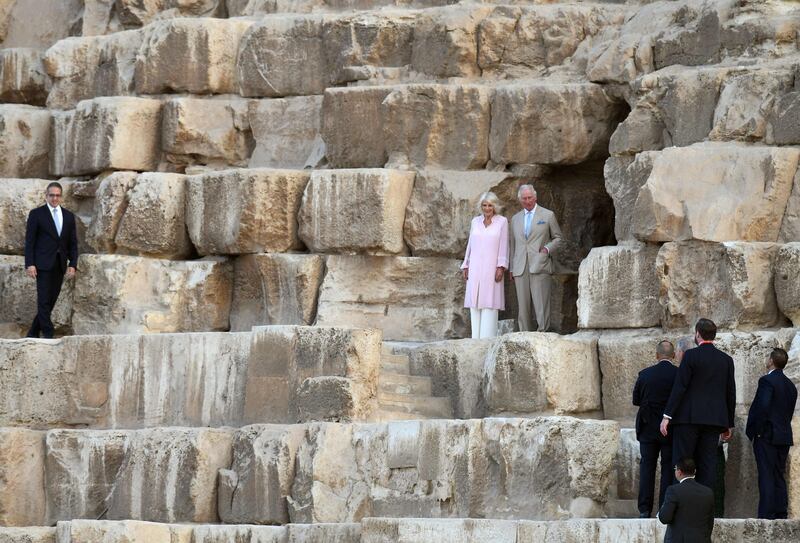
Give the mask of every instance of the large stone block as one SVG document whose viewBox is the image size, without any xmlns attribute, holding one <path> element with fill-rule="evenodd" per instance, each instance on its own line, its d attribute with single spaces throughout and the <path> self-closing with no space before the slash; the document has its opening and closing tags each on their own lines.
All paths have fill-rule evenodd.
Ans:
<svg viewBox="0 0 800 543">
<path fill-rule="evenodd" d="M 0 432 L 0 481 L 0 523 L 4 526 L 31 526 L 44 525 L 46 510 L 44 478 L 44 433 L 25 429 L 3 428 Z M 0 534 L 0 542 L 4 538 Z"/>
<path fill-rule="evenodd" d="M 654 157 L 652 171 L 639 193 L 633 212 L 633 233 L 639 239 L 649 241 L 674 241 L 692 239 L 712 241 L 777 241 L 781 222 L 800 158 L 800 150 L 793 148 L 759 147 L 733 143 L 702 143 L 686 147 L 667 148 Z M 706 205 L 711 199 L 715 202 L 714 206 Z"/>
<path fill-rule="evenodd" d="M 374 169 L 370 170 L 321 170 L 313 172 L 305 192 L 299 214 L 299 236 L 310 251 L 323 253 L 368 254 L 401 254 L 407 251 L 403 238 L 403 225 L 406 208 L 413 189 L 415 174 L 407 171 Z"/>
<path fill-rule="evenodd" d="M 784 214 L 778 239 L 779 243 L 789 243 L 800 239 L 800 168 L 798 168 Z"/>
<path fill-rule="evenodd" d="M 155 170 L 160 157 L 159 149 L 161 116 L 161 101 L 152 99 L 127 97 L 107 97 L 79 102 L 74 110 L 53 113 L 53 147 L 50 158 L 50 172 L 54 175 L 83 175 L 112 169 L 123 170 Z"/>
<path fill-rule="evenodd" d="M 386 164 L 388 156 L 384 138 L 375 136 L 383 133 L 384 126 L 382 108 L 382 102 L 395 88 L 381 85 L 380 87 L 332 88 L 326 89 L 323 98 L 321 123 L 322 137 L 326 146 L 326 156 L 330 166 L 334 168 L 363 167 L 367 168 L 382 167 Z"/>
<path fill-rule="evenodd" d="M 211 331 L 228 329 L 233 273 L 233 265 L 223 259 L 207 259 L 185 262 L 112 255 L 81 255 L 79 262 L 80 273 L 77 277 L 74 297 L 73 328 L 77 334 Z"/>
<path fill-rule="evenodd" d="M 3 104 L 0 108 L 0 177 L 48 178 L 48 163 L 50 155 L 50 135 L 52 116 L 48 110 L 27 105 Z"/>
<path fill-rule="evenodd" d="M 135 185 L 139 176 L 136 172 L 114 172 L 100 180 L 95 190 L 92 216 L 86 235 L 86 239 L 89 246 L 99 253 L 113 253 L 117 252 L 116 238 L 119 226 L 127 210 L 128 200 L 128 195 Z M 151 228 L 158 225 L 141 225 Z"/>
<path fill-rule="evenodd" d="M 48 107 L 58 109 L 72 109 L 81 101 L 101 96 L 126 96 L 134 93 L 134 70 L 137 53 L 142 43 L 143 35 L 142 31 L 123 31 L 104 36 L 93 36 L 69 38 L 58 42 L 45 53 L 43 65 L 52 81 L 52 88 L 47 98 Z"/>
<path fill-rule="evenodd" d="M 194 94 L 224 94 L 237 92 L 236 71 L 237 53 L 241 38 L 254 21 L 244 19 L 184 18 L 153 22 L 144 29 L 143 43 L 136 60 L 135 73 L 135 87 L 138 94 L 155 94 L 173 92 L 186 92 Z"/>
<path fill-rule="evenodd" d="M 566 84 L 516 84 L 497 88 L 492 103 L 491 131 L 489 144 L 492 161 L 498 164 L 575 164 L 606 156 L 610 137 L 621 117 L 621 109 L 599 85 L 570 83 Z"/>
<path fill-rule="evenodd" d="M 516 333 L 501 336 L 494 344 L 486 359 L 483 382 L 483 393 L 489 414 L 544 414 L 554 412 L 558 414 L 572 414 L 590 412 L 597 412 L 601 410 L 600 368 L 597 357 L 597 344 L 593 338 L 565 337 L 550 333 Z M 563 360 L 570 360 L 569 366 L 564 365 Z"/>
<path fill-rule="evenodd" d="M 468 327 L 466 312 L 463 308 L 464 284 L 460 277 L 460 261 L 440 258 L 366 257 L 334 256 L 327 258 L 327 272 L 321 288 L 317 316 L 317 324 L 364 327 L 376 327 L 382 329 L 386 340 L 408 340 L 425 341 L 465 337 Z"/>
<path fill-rule="evenodd" d="M 243 255 L 234 261 L 234 279 L 233 296 L 230 319 L 231 330 L 247 330 L 256 325 L 312 325 L 316 317 L 318 292 L 325 272 L 324 256 L 315 255 L 274 254 Z"/>
<path fill-rule="evenodd" d="M 494 543 L 517 543 L 518 522 L 511 520 L 483 519 L 452 519 L 369 518 L 362 521 L 362 543 L 417 543 L 434 538 L 442 543 L 477 543 L 483 541 L 490 541 Z"/>
<path fill-rule="evenodd" d="M 800 143 L 800 91 L 793 91 L 785 94 L 778 98 L 775 103 L 770 118 L 770 123 L 771 133 L 767 132 L 767 142 L 776 145 L 796 144 Z"/>
<path fill-rule="evenodd" d="M 101 520 L 88 520 L 77 519 L 58 522 L 56 543 L 136 543 L 140 542 L 157 543 L 187 542 L 192 541 L 193 531 L 191 526 L 162 524 L 132 520 L 119 521 Z"/>
<path fill-rule="evenodd" d="M 778 309 L 774 288 L 774 266 L 779 246 L 771 243 L 728 242 L 724 244 L 691 241 L 666 243 L 659 251 L 656 266 L 660 283 L 659 300 L 662 310 L 661 323 L 666 328 L 691 328 L 700 317 L 710 318 L 721 328 L 767 328 L 782 324 L 784 320 Z"/>
<path fill-rule="evenodd" d="M 29 527 L 19 528 L 10 527 L 0 528 L 0 543 L 56 543 L 56 528 L 52 527 Z"/>
<path fill-rule="evenodd" d="M 800 281 L 797 271 L 800 267 L 800 242 L 794 242 L 781 246 L 775 259 L 775 272 L 774 283 L 778 306 L 781 312 L 789 318 L 795 326 L 800 326 Z"/>
<path fill-rule="evenodd" d="M 250 130 L 255 141 L 255 146 L 247 166 L 252 167 L 262 167 L 301 168 L 308 166 L 315 167 L 317 162 L 311 157 L 321 144 L 321 123 L 322 95 L 280 99 L 250 100 L 248 113 Z"/>
<path fill-rule="evenodd" d="M 114 0 L 120 24 L 126 27 L 144 26 L 154 20 L 182 17 L 219 17 L 224 15 L 225 0 Z"/>
<path fill-rule="evenodd" d="M 117 250 L 159 258 L 169 258 L 178 259 L 188 257 L 192 250 L 186 225 L 186 191 L 185 176 L 179 174 L 157 173 L 141 173 L 136 179 L 135 183 L 125 196 L 126 207 L 118 225 L 114 240 Z"/>
<path fill-rule="evenodd" d="M 191 239 L 200 254 L 232 254 L 287 251 L 302 248 L 298 235 L 297 221 L 303 194 L 309 179 L 309 173 L 299 170 L 244 169 L 240 170 L 228 170 L 189 177 L 187 183 L 186 221 Z"/>
<path fill-rule="evenodd" d="M 54 43 L 73 34 L 76 26 L 79 27 L 83 9 L 83 0 L 5 0 L 0 7 L 0 47 L 4 48 L 23 47 L 43 49 L 48 47 Z"/>
<path fill-rule="evenodd" d="M 613 200 L 614 204 L 614 231 L 617 241 L 628 241 L 634 239 L 632 228 L 634 206 L 640 190 L 647 180 L 651 172 L 655 153 L 645 151 L 638 154 L 634 157 L 611 157 L 606 161 L 604 169 L 604 177 L 606 190 Z"/>
<path fill-rule="evenodd" d="M 616 328 L 645 327 L 658 325 L 660 321 L 659 292 L 659 280 L 656 270 L 656 258 L 658 254 L 658 246 L 639 244 L 628 244 L 609 247 L 594 248 L 580 266 L 578 285 L 578 327 L 583 328 Z"/>
<path fill-rule="evenodd" d="M 324 327 L 270 326 L 257 328 L 254 332 L 250 363 L 247 370 L 244 419 L 252 424 L 263 421 L 292 422 L 312 420 L 346 420 L 363 419 L 372 411 L 377 389 L 377 376 L 380 359 L 381 333 L 373 329 L 348 329 Z M 305 393 L 308 388 L 323 388 L 338 385 L 339 390 L 328 388 L 315 396 Z"/>
<path fill-rule="evenodd" d="M 41 50 L 30 48 L 12 48 L 0 50 L 0 101 L 7 103 L 21 103 L 39 106 L 45 106 L 51 82 L 46 73 L 42 62 L 43 54 Z"/>
</svg>

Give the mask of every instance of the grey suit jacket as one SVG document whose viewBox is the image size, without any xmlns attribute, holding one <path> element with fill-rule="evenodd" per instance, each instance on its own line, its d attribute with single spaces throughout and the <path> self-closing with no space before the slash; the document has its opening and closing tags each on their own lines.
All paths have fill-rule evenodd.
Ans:
<svg viewBox="0 0 800 543">
<path fill-rule="evenodd" d="M 511 235 L 509 235 L 511 271 L 514 276 L 521 276 L 525 270 L 532 274 L 553 273 L 552 255 L 559 245 L 562 237 L 561 231 L 553 212 L 537 204 L 531 224 L 531 231 L 529 236 L 526 240 L 524 233 L 524 209 L 512 217 L 511 224 Z M 542 254 L 538 251 L 543 247 L 547 247 L 549 254 Z"/>
</svg>

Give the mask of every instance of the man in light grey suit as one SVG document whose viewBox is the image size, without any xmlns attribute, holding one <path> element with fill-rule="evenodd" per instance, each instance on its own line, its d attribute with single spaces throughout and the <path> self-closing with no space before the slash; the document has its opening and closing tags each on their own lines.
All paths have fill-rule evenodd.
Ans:
<svg viewBox="0 0 800 543">
<path fill-rule="evenodd" d="M 531 306 L 532 301 L 539 332 L 548 331 L 550 327 L 550 297 L 552 286 L 553 263 L 551 256 L 558 246 L 562 236 L 560 228 L 553 212 L 537 205 L 537 196 L 533 186 L 526 184 L 519 187 L 517 195 L 523 209 L 512 217 L 510 241 L 510 270 L 511 280 L 515 283 L 519 313 L 518 318 L 520 331 L 532 331 Z"/>
</svg>

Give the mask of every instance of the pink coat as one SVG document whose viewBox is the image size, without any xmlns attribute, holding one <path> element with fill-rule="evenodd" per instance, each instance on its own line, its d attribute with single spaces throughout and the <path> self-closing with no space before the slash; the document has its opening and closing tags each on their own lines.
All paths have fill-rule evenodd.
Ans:
<svg viewBox="0 0 800 543">
<path fill-rule="evenodd" d="M 494 215 L 491 223 L 487 228 L 483 223 L 483 216 L 476 217 L 472 220 L 468 244 L 464 261 L 461 268 L 469 268 L 465 299 L 465 307 L 471 308 L 503 310 L 505 308 L 504 285 L 503 281 L 495 282 L 494 278 L 497 267 L 508 268 L 508 221 L 504 216 Z"/>
</svg>

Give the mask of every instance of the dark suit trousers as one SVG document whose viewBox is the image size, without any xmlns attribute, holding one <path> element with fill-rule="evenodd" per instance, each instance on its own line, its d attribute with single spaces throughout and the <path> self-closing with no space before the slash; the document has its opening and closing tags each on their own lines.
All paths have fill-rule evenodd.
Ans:
<svg viewBox="0 0 800 543">
<path fill-rule="evenodd" d="M 683 458 L 689 457 L 694 459 L 697 469 L 695 481 L 713 490 L 715 486 L 717 474 L 717 449 L 720 435 L 725 429 L 715 426 L 684 424 L 675 424 L 673 428 L 673 458 L 675 462 Z"/>
<path fill-rule="evenodd" d="M 663 504 L 666 491 L 673 481 L 672 444 L 667 442 L 640 442 L 640 481 L 638 497 L 638 510 L 649 517 L 652 513 L 654 498 L 655 479 L 658 457 L 661 456 L 661 469 L 659 499 L 659 510 Z"/>
<path fill-rule="evenodd" d="M 51 270 L 45 271 L 37 270 L 37 313 L 29 330 L 27 336 L 30 337 L 39 337 L 41 333 L 44 338 L 52 338 L 54 333 L 54 326 L 51 319 L 51 314 L 60 293 L 62 287 L 65 270 L 56 262 L 56 266 Z"/>
<path fill-rule="evenodd" d="M 785 470 L 789 446 L 775 446 L 758 437 L 753 440 L 753 447 L 758 473 L 759 498 L 758 517 L 764 519 L 786 519 L 788 515 L 788 498 L 785 477 Z"/>
</svg>

